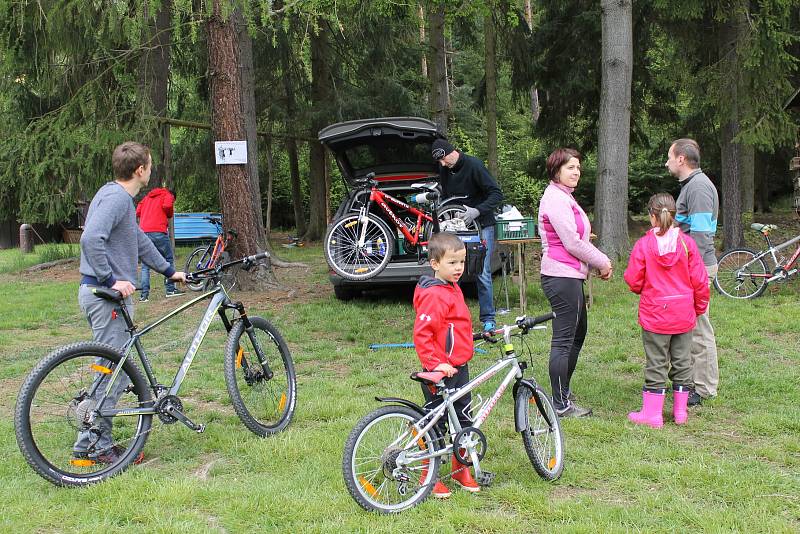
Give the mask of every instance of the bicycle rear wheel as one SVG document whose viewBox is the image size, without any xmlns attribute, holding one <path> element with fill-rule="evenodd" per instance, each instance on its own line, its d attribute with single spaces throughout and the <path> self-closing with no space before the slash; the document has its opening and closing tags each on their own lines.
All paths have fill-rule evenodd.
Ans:
<svg viewBox="0 0 800 534">
<path fill-rule="evenodd" d="M 229 334 L 225 349 L 224 364 L 224 371 L 227 388 L 236 413 L 247 428 L 257 435 L 264 437 L 281 431 L 289 424 L 294 414 L 296 403 L 296 375 L 289 349 L 277 329 L 262 317 L 248 317 L 254 328 L 248 333 L 242 320 L 237 321 Z"/>
<path fill-rule="evenodd" d="M 758 258 L 756 253 L 748 249 L 735 249 L 725 253 L 718 261 L 718 271 L 713 283 L 718 292 L 728 297 L 738 299 L 748 299 L 760 296 L 766 290 L 768 267 L 762 258 Z"/>
<path fill-rule="evenodd" d="M 393 254 L 395 243 L 393 234 L 385 223 L 373 215 L 369 213 L 364 221 L 360 221 L 360 216 L 356 213 L 351 213 L 334 222 L 329 228 L 324 239 L 324 250 L 326 259 L 331 268 L 343 278 L 351 280 L 364 280 L 374 277 L 387 266 Z M 359 245 L 359 239 L 364 235 L 363 245 Z"/>
<path fill-rule="evenodd" d="M 528 387 L 520 387 L 517 393 L 516 402 L 519 409 L 517 413 L 524 413 L 526 418 L 523 429 L 521 433 L 527 454 L 536 472 L 545 480 L 555 480 L 561 476 L 563 469 L 563 459 L 564 449 L 563 436 L 558 417 L 548 395 L 539 386 L 534 390 Z M 542 407 L 542 412 L 537 403 L 537 398 Z"/>
<path fill-rule="evenodd" d="M 427 498 L 438 478 L 438 473 L 441 457 L 435 457 L 424 460 L 410 461 L 399 468 L 397 461 L 404 450 L 406 455 L 423 454 L 435 450 L 434 437 L 430 432 L 422 436 L 417 435 L 412 425 L 420 418 L 418 413 L 405 406 L 390 405 L 379 408 L 361 419 L 350 433 L 345 445 L 343 459 L 343 475 L 347 489 L 356 502 L 366 510 L 384 513 L 395 513 L 412 507 Z"/>
<path fill-rule="evenodd" d="M 204 269 L 210 266 L 211 252 L 212 250 L 211 245 L 194 249 L 187 259 L 184 269 L 185 274 L 189 274 Z M 203 290 L 206 284 L 206 280 L 201 280 L 199 281 L 185 284 L 193 291 L 199 291 Z"/>
<path fill-rule="evenodd" d="M 91 342 L 69 345 L 55 350 L 38 363 L 22 384 L 16 405 L 14 418 L 16 438 L 20 449 L 28 464 L 41 476 L 54 484 L 62 486 L 81 486 L 101 481 L 123 471 L 138 458 L 145 444 L 152 421 L 152 415 L 119 416 L 108 419 L 96 417 L 92 425 L 87 420 L 97 408 L 98 399 L 106 390 L 109 379 L 119 364 L 121 356 L 112 346 Z M 115 380 L 122 394 L 114 407 L 118 409 L 132 409 L 152 405 L 152 398 L 147 382 L 131 360 L 127 360 Z M 107 402 L 103 408 L 111 408 Z"/>
<path fill-rule="evenodd" d="M 439 210 L 438 215 L 441 231 L 461 231 L 480 232 L 480 226 L 475 220 L 468 224 L 462 222 L 466 211 L 465 206 L 457 204 L 451 205 L 449 204 Z M 457 218 L 461 221 L 456 221 Z"/>
</svg>

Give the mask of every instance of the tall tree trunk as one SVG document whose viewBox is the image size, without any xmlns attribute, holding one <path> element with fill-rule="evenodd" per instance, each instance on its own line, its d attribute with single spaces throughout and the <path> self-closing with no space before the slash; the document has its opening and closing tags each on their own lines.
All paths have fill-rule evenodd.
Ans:
<svg viewBox="0 0 800 534">
<path fill-rule="evenodd" d="M 234 21 L 223 19 L 221 0 L 213 0 L 212 13 L 206 24 L 208 47 L 208 67 L 211 92 L 211 122 L 214 141 L 244 140 L 246 136 L 241 97 L 242 93 L 240 63 L 240 53 Z M 232 242 L 230 251 L 233 259 L 265 250 L 258 239 L 261 223 L 256 218 L 253 206 L 251 184 L 246 165 L 217 165 L 219 196 L 226 230 L 234 228 L 238 235 Z M 236 277 L 240 289 L 261 290 L 277 284 L 269 259 L 251 272 L 237 271 Z"/>
<path fill-rule="evenodd" d="M 267 163 L 267 203 L 265 220 L 264 224 L 265 232 L 265 236 L 268 243 L 271 236 L 271 221 L 273 201 L 272 195 L 274 179 L 274 166 L 272 148 L 272 138 L 268 138 L 265 144 L 265 148 Z"/>
<path fill-rule="evenodd" d="M 142 38 L 143 50 L 139 63 L 139 89 L 140 109 L 142 114 L 160 117 L 166 117 L 171 54 L 171 18 L 172 0 L 162 0 L 159 10 L 153 14 L 146 2 L 144 6 L 144 15 L 145 21 Z M 174 188 L 171 170 L 170 126 L 166 123 L 155 123 L 152 133 L 146 141 L 160 157 L 156 158 L 151 186 L 156 187 L 165 187 Z"/>
<path fill-rule="evenodd" d="M 240 51 L 241 93 L 242 109 L 248 154 L 247 171 L 249 175 L 254 214 L 257 221 L 257 240 L 260 245 L 266 246 L 265 236 L 262 223 L 263 219 L 258 160 L 257 114 L 255 100 L 255 81 L 252 46 L 252 39 L 249 33 L 240 9 L 236 9 L 232 16 L 237 34 L 237 42 Z"/>
<path fill-rule="evenodd" d="M 764 155 L 760 152 L 756 152 L 755 161 L 754 179 L 755 185 L 755 209 L 761 213 L 768 213 L 771 211 L 769 203 L 769 187 L 770 181 L 767 172 L 768 169 Z"/>
<path fill-rule="evenodd" d="M 419 2 L 418 6 L 419 26 L 419 40 L 421 48 L 423 52 L 421 55 L 421 75 L 423 80 L 428 80 L 428 73 L 427 56 L 425 52 L 426 38 L 425 26 L 426 24 L 425 12 L 423 4 Z M 429 106 L 430 96 L 430 91 L 426 89 L 423 95 L 423 100 L 426 106 Z"/>
<path fill-rule="evenodd" d="M 305 213 L 303 207 L 303 196 L 301 178 L 299 170 L 299 164 L 297 142 L 293 137 L 287 137 L 285 143 L 289 164 L 292 201 L 297 237 L 305 235 L 307 229 Z M 291 42 L 288 33 L 291 27 L 291 21 L 288 27 L 282 29 L 279 33 L 279 41 L 283 79 L 283 87 L 286 100 L 285 106 L 286 120 L 285 128 L 287 132 L 294 131 L 292 127 L 296 122 L 295 117 L 296 113 L 295 92 L 292 80 L 291 57 Z"/>
<path fill-rule="evenodd" d="M 598 171 L 595 201 L 595 226 L 599 239 L 599 247 L 611 257 L 621 258 L 629 248 L 627 226 L 628 204 L 628 177 L 632 67 L 632 6 L 630 0 L 603 0 L 601 4 L 602 50 L 601 97 L 599 116 Z"/>
<path fill-rule="evenodd" d="M 797 215 L 800 216 L 800 165 L 793 164 L 791 170 L 793 174 L 792 178 L 794 194 L 794 208 Z M 798 139 L 795 144 L 795 157 L 800 159 L 800 139 Z"/>
<path fill-rule="evenodd" d="M 531 120 L 534 125 L 538 122 L 541 112 L 538 90 L 535 86 L 531 86 L 530 90 L 531 116 Z M 532 15 L 533 17 L 531 0 L 525 0 L 525 18 L 531 33 L 533 30 L 533 22 Z"/>
<path fill-rule="evenodd" d="M 449 114 L 449 94 L 445 34 L 445 2 L 437 0 L 429 11 L 430 29 L 428 33 L 429 41 L 428 49 L 430 54 L 429 67 L 431 86 L 431 118 L 437 125 L 440 132 L 446 135 L 448 130 Z"/>
<path fill-rule="evenodd" d="M 752 213 L 754 209 L 754 181 L 755 149 L 753 145 L 742 143 L 740 155 L 741 159 L 740 165 L 741 203 L 742 213 Z M 752 114 L 752 110 L 750 90 L 751 84 L 746 70 L 740 67 L 738 79 L 737 100 L 740 122 Z M 749 5 L 749 0 L 745 0 L 741 10 L 736 15 L 738 42 L 743 42 L 747 38 L 747 32 L 749 31 L 747 10 Z"/>
<path fill-rule="evenodd" d="M 326 162 L 324 148 L 320 142 L 313 140 L 310 144 L 309 154 L 310 218 L 310 223 L 304 238 L 311 241 L 320 240 L 324 234 L 328 223 L 327 200 L 328 192 L 325 166 Z M 326 106 L 330 106 L 329 90 L 330 78 L 328 41 L 324 30 L 320 30 L 318 34 L 311 36 L 311 67 L 312 73 L 311 106 L 316 112 L 312 119 L 312 132 L 317 132 L 324 127 L 325 123 L 322 111 Z"/>
<path fill-rule="evenodd" d="M 742 159 L 741 166 L 742 200 L 742 213 L 751 213 L 754 211 L 755 193 L 755 148 L 751 145 L 743 144 L 741 148 L 741 155 Z"/>
<path fill-rule="evenodd" d="M 494 7 L 490 5 L 490 12 L 484 19 L 485 53 L 486 102 L 486 118 L 488 166 L 490 172 L 496 179 L 499 174 L 497 147 L 497 78 L 496 55 L 496 28 L 493 16 Z"/>
<path fill-rule="evenodd" d="M 297 144 L 295 138 L 287 138 L 285 142 L 289 164 L 291 191 L 296 230 L 296 236 L 304 236 L 307 230 L 306 215 L 304 210 L 302 184 L 299 168 L 299 158 Z"/>
<path fill-rule="evenodd" d="M 724 249 L 740 247 L 744 246 L 743 227 L 741 215 L 742 211 L 742 144 L 733 141 L 740 132 L 739 86 L 740 66 L 738 51 L 738 45 L 741 33 L 739 28 L 740 20 L 736 13 L 743 7 L 739 0 L 726 21 L 719 23 L 718 48 L 721 72 L 726 74 L 720 77 L 722 85 L 720 99 L 722 112 L 720 134 L 722 176 L 721 180 L 723 232 Z"/>
</svg>

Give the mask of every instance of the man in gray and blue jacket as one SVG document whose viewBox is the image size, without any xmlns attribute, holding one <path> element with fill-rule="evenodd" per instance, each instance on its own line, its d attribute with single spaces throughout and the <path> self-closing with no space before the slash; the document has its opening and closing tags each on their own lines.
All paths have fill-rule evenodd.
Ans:
<svg viewBox="0 0 800 534">
<path fill-rule="evenodd" d="M 94 340 L 120 349 L 131 338 L 122 316 L 116 313 L 117 304 L 96 296 L 93 290 L 98 287 L 115 289 L 124 297 L 127 310 L 133 318 L 134 308 L 131 296 L 134 291 L 139 259 L 171 280 L 185 282 L 185 273 L 175 271 L 137 224 L 133 199 L 150 180 L 152 161 L 149 148 L 136 142 L 126 142 L 116 147 L 112 155 L 112 164 L 115 180 L 102 186 L 91 201 L 81 239 L 80 273 L 81 279 L 78 295 L 79 306 L 87 318 Z M 73 455 L 77 458 L 89 458 L 107 464 L 114 464 L 124 451 L 124 446 L 115 443 L 112 434 L 112 423 L 110 419 L 101 419 L 97 425 L 102 432 L 80 431 L 73 447 Z M 108 397 L 112 404 L 116 403 L 128 385 L 128 380 L 120 375 Z M 98 380 L 107 380 L 108 376 L 98 374 Z"/>
<path fill-rule="evenodd" d="M 671 174 L 679 179 L 681 190 L 676 203 L 677 210 L 675 219 L 682 231 L 690 235 L 696 243 L 701 254 L 711 283 L 717 272 L 717 262 L 714 243 L 719 207 L 718 193 L 714 185 L 700 168 L 700 150 L 697 141 L 685 138 L 674 141 L 669 150 L 666 166 Z M 716 396 L 719 377 L 716 343 L 714 331 L 709 319 L 709 310 L 698 317 L 692 340 L 692 351 L 694 390 L 689 398 L 688 405 L 698 405 L 705 399 Z"/>
</svg>

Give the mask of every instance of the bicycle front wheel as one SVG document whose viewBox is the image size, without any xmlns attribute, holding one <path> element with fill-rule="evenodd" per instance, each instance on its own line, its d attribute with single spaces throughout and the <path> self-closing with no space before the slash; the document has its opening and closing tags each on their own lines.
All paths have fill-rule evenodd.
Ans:
<svg viewBox="0 0 800 534">
<path fill-rule="evenodd" d="M 362 222 L 358 213 L 352 213 L 341 218 L 332 224 L 327 231 L 324 241 L 324 250 L 326 259 L 331 268 L 342 277 L 349 280 L 364 280 L 374 277 L 387 266 L 392 256 L 394 248 L 394 237 L 388 226 L 375 216 L 370 214 Z"/>
<path fill-rule="evenodd" d="M 224 371 L 227 388 L 235 410 L 244 425 L 255 434 L 264 437 L 281 431 L 289 424 L 294 414 L 296 402 L 296 375 L 289 349 L 277 329 L 262 317 L 248 317 L 253 329 L 247 330 L 242 320 L 237 321 L 229 334 L 225 349 L 224 364 Z"/>
<path fill-rule="evenodd" d="M 343 475 L 347 489 L 356 502 L 366 510 L 384 513 L 395 513 L 412 507 L 427 498 L 438 478 L 440 456 L 424 459 L 413 457 L 424 455 L 435 450 L 433 434 L 429 433 L 419 436 L 413 426 L 420 416 L 416 411 L 404 406 L 389 405 L 379 408 L 360 420 L 350 434 L 345 445 L 343 459 Z"/>
<path fill-rule="evenodd" d="M 109 390 L 109 383 L 122 357 L 115 349 L 108 345 L 90 342 L 69 345 L 55 350 L 38 363 L 22 384 L 15 409 L 15 432 L 19 447 L 28 464 L 41 476 L 54 484 L 62 486 L 81 486 L 101 481 L 123 471 L 137 459 L 145 444 L 152 421 L 152 414 L 101 418 L 96 413 L 99 400 L 109 391 L 102 408 L 123 410 L 152 406 L 152 398 L 147 382 L 131 360 L 126 360 Z M 118 395 L 118 400 L 114 405 L 111 400 Z"/>
<path fill-rule="evenodd" d="M 521 433 L 527 454 L 536 472 L 545 480 L 554 480 L 560 477 L 563 470 L 564 440 L 558 417 L 549 396 L 538 386 L 534 391 L 528 387 L 520 387 L 517 393 L 516 401 L 519 413 L 525 413 L 524 428 Z"/>
<path fill-rule="evenodd" d="M 205 247 L 199 247 L 193 250 L 187 260 L 183 271 L 188 274 L 204 269 L 210 266 L 211 253 L 211 249 L 210 245 Z M 204 289 L 206 282 L 204 279 L 199 281 L 185 284 L 193 291 L 200 291 Z"/>
<path fill-rule="evenodd" d="M 748 249 L 735 249 L 725 253 L 718 261 L 718 271 L 713 283 L 718 292 L 728 297 L 738 299 L 748 299 L 758 297 L 765 291 L 769 272 L 766 264 L 762 258 L 758 257 L 756 253 Z"/>
</svg>

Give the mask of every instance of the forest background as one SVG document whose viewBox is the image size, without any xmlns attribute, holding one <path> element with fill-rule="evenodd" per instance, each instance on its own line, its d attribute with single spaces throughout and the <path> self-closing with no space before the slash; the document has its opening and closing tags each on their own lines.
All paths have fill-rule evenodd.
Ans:
<svg viewBox="0 0 800 534">
<path fill-rule="evenodd" d="M 409 2 L 341 0 L 160 0 L 99 2 L 86 0 L 0 0 L 0 220 L 57 225 L 72 224 L 98 186 L 110 179 L 110 150 L 122 140 L 137 139 L 154 147 L 154 183 L 176 189 L 178 211 L 221 211 L 243 233 L 242 253 L 270 246 L 265 238 L 277 226 L 310 240 L 320 238 L 345 189 L 335 166 L 316 139 L 318 130 L 334 122 L 371 117 L 419 116 L 433 119 L 457 148 L 483 159 L 500 183 L 508 202 L 533 215 L 546 182 L 543 162 L 554 147 L 571 145 L 585 155 L 583 180 L 576 194 L 582 205 L 592 210 L 603 250 L 621 257 L 630 245 L 626 222 L 630 214 L 640 214 L 649 195 L 660 190 L 677 194 L 678 183 L 663 167 L 671 139 L 695 137 L 703 150 L 702 166 L 721 190 L 724 247 L 742 245 L 743 217 L 725 217 L 726 213 L 745 214 L 792 201 L 793 178 L 789 168 L 798 134 L 800 0 L 498 0 Z M 213 140 L 248 139 L 251 163 L 236 170 L 214 168 Z M 252 205 L 231 202 L 251 195 Z"/>
</svg>

